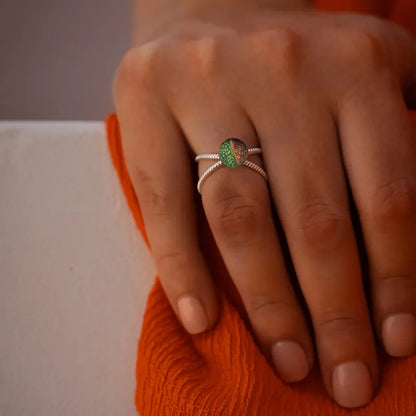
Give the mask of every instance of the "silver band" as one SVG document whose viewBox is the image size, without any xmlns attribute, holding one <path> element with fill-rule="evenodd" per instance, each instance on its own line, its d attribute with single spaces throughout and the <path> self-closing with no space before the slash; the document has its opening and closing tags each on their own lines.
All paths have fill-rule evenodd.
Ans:
<svg viewBox="0 0 416 416">
<path fill-rule="evenodd" d="M 208 168 L 201 176 L 198 182 L 197 187 L 199 193 L 202 194 L 201 187 L 208 177 L 211 174 L 217 170 L 222 166 L 225 166 L 220 159 L 219 154 L 200 154 L 195 157 L 195 161 L 197 162 L 200 160 L 206 159 L 212 160 L 216 160 L 218 161 Z M 268 178 L 267 173 L 259 166 L 251 161 L 246 160 L 241 166 L 245 166 L 252 169 L 263 176 L 263 177 L 267 182 Z M 252 148 L 248 150 L 248 155 L 255 154 L 262 154 L 261 148 Z"/>
</svg>

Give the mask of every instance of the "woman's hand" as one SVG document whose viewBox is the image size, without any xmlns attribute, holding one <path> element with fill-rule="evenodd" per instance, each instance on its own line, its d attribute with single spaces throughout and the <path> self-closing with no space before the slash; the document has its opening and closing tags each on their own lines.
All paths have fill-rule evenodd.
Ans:
<svg viewBox="0 0 416 416">
<path fill-rule="evenodd" d="M 121 128 L 125 158 L 141 206 L 158 274 L 173 308 L 189 333 L 201 333 L 215 324 L 217 310 L 211 275 L 198 244 L 194 195 L 196 186 L 191 173 L 190 147 L 194 154 L 217 152 L 220 143 L 229 137 L 239 137 L 250 147 L 261 146 L 263 154 L 249 157 L 269 173 L 269 186 L 254 170 L 220 168 L 202 186 L 202 205 L 219 249 L 244 303 L 259 345 L 273 362 L 279 376 L 289 383 L 305 378 L 314 362 L 314 346 L 304 315 L 289 278 L 271 211 L 276 209 L 286 237 L 300 286 L 312 319 L 318 355 L 327 392 L 343 407 L 358 407 L 369 402 L 379 381 L 373 328 L 391 356 L 408 356 L 416 351 L 416 134 L 403 97 L 410 100 L 416 74 L 416 47 L 413 39 L 404 30 L 374 17 L 349 14 L 284 11 L 232 3 L 225 7 L 197 8 L 169 20 L 144 36 L 124 57 L 115 76 L 114 97 Z M 369 269 L 371 301 L 367 304 L 357 243 L 349 205 L 347 179 L 359 214 Z M 199 161 L 200 176 L 214 162 Z"/>
</svg>

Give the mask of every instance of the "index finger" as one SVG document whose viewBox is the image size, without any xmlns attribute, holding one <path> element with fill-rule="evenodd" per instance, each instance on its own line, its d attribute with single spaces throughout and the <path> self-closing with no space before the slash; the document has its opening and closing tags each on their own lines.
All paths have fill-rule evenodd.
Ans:
<svg viewBox="0 0 416 416">
<path fill-rule="evenodd" d="M 177 124 L 162 99 L 143 85 L 144 77 L 148 83 L 147 76 L 143 77 L 139 66 L 129 64 L 127 68 L 121 69 L 128 74 L 119 73 L 118 86 L 115 90 L 114 98 L 121 129 L 122 143 L 126 164 L 143 213 L 143 217 L 157 271 L 166 294 L 175 312 L 189 333 L 200 333 L 212 326 L 216 320 L 217 306 L 212 279 L 207 265 L 199 246 L 197 227 L 197 216 L 193 198 L 194 194 L 190 162 L 185 141 Z"/>
</svg>

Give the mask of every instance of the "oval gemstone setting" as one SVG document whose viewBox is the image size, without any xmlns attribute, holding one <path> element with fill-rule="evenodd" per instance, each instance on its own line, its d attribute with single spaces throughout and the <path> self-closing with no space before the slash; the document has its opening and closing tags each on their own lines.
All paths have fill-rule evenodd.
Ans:
<svg viewBox="0 0 416 416">
<path fill-rule="evenodd" d="M 247 159 L 248 155 L 248 149 L 245 143 L 241 140 L 237 138 L 228 138 L 220 145 L 218 153 L 221 161 L 225 166 L 233 168 L 238 167 L 244 164 Z"/>
</svg>

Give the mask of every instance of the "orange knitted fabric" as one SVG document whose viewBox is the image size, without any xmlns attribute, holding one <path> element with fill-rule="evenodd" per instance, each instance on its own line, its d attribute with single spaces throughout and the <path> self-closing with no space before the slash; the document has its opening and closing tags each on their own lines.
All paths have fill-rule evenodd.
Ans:
<svg viewBox="0 0 416 416">
<path fill-rule="evenodd" d="M 219 302 L 219 316 L 216 326 L 206 334 L 190 335 L 182 328 L 165 295 L 157 275 L 148 298 L 139 343 L 136 370 L 137 384 L 135 397 L 137 410 L 141 416 L 304 416 L 379 415 L 416 416 L 416 356 L 405 359 L 390 359 L 379 346 L 381 382 L 375 399 L 366 407 L 356 410 L 346 410 L 339 407 L 330 399 L 324 388 L 317 364 L 306 380 L 287 386 L 275 375 L 254 341 L 242 303 L 215 249 L 213 241 L 206 223 L 201 220 L 202 249 L 208 258 L 216 285 Z M 132 214 L 146 244 L 150 248 L 139 204 L 127 171 L 122 150 L 119 127 L 116 115 L 111 113 L 106 120 L 107 140 L 112 160 Z M 416 0 L 386 1 L 382 2 L 353 0 L 347 1 L 317 0 L 319 7 L 329 9 L 335 2 L 339 8 L 353 10 L 353 6 L 364 12 L 393 13 L 394 19 L 399 22 L 412 21 L 416 28 Z M 411 8 L 413 13 L 413 19 L 408 14 Z"/>
</svg>

